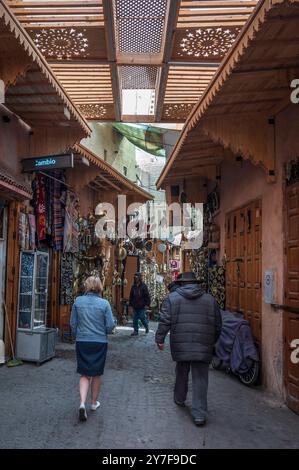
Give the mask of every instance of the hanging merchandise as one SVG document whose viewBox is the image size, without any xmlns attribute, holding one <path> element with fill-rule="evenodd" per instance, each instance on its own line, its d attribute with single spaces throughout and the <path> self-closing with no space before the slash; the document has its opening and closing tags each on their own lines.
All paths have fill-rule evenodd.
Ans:
<svg viewBox="0 0 299 470">
<path fill-rule="evenodd" d="M 215 266 L 208 269 L 208 291 L 216 300 L 220 308 L 224 310 L 225 308 L 225 268 L 222 266 Z"/>
<path fill-rule="evenodd" d="M 36 234 L 36 228 L 35 217 L 33 214 L 29 214 L 21 212 L 19 215 L 18 238 L 21 250 L 34 250 L 36 247 L 36 240 L 35 242 Z"/>
<path fill-rule="evenodd" d="M 60 276 L 60 301 L 61 305 L 72 305 L 74 298 L 73 292 L 74 276 L 74 263 L 75 261 L 73 253 L 65 253 L 61 255 Z"/>
<path fill-rule="evenodd" d="M 62 250 L 63 248 L 64 221 L 64 210 L 62 202 L 64 198 L 64 192 L 62 189 L 62 184 L 58 179 L 62 179 L 63 177 L 62 173 L 55 172 L 55 176 L 57 180 L 52 180 L 51 183 L 53 195 L 53 200 L 52 220 L 51 218 L 53 229 L 53 236 L 54 248 L 57 250 Z"/>
<path fill-rule="evenodd" d="M 148 287 L 151 300 L 151 307 L 153 314 L 154 318 L 156 318 L 159 312 L 160 306 L 164 299 L 167 294 L 167 290 L 164 283 L 159 282 L 158 265 L 155 261 L 145 256 L 140 259 L 140 272 L 142 272 L 144 281 Z"/>
<path fill-rule="evenodd" d="M 37 235 L 38 241 L 44 241 L 46 238 L 46 199 L 45 182 L 45 178 L 42 174 L 37 174 L 33 184 L 34 198 L 36 218 L 37 231 Z"/>
<path fill-rule="evenodd" d="M 63 243 L 63 251 L 68 252 L 75 253 L 79 251 L 79 229 L 78 220 L 79 216 L 78 209 L 78 199 L 75 193 L 68 190 L 66 191 L 65 206 L 64 234 Z"/>
</svg>

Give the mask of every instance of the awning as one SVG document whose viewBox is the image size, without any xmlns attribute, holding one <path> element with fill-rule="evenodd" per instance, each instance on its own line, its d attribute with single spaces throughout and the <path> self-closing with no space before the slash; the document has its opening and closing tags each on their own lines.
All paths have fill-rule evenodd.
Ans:
<svg viewBox="0 0 299 470">
<path fill-rule="evenodd" d="M 0 75 L 5 84 L 5 106 L 22 118 L 25 122 L 34 127 L 45 126 L 64 126 L 79 130 L 84 137 L 90 135 L 91 131 L 86 120 L 74 105 L 41 53 L 38 49 L 29 35 L 23 28 L 10 9 L 3 0 L 0 0 Z"/>
<path fill-rule="evenodd" d="M 118 191 L 116 192 L 137 196 L 140 198 L 140 202 L 143 202 L 154 199 L 152 195 L 133 183 L 116 170 L 109 164 L 81 144 L 76 144 L 73 148 L 74 153 L 82 156 L 100 169 L 100 172 L 94 171 L 94 180 L 105 190 L 110 191 Z"/>
<path fill-rule="evenodd" d="M 161 188 L 172 176 L 174 167 L 178 173 L 185 164 L 191 170 L 205 158 L 220 157 L 227 151 L 250 160 L 264 169 L 270 181 L 275 171 L 275 157 L 273 133 L 273 117 L 288 106 L 299 106 L 291 103 L 291 81 L 299 76 L 298 56 L 299 52 L 299 32 L 298 28 L 299 0 L 262 0 L 242 30 L 236 42 L 222 63 L 202 97 L 189 116 L 173 151 L 157 182 L 157 187 Z"/>
<path fill-rule="evenodd" d="M 24 184 L 17 181 L 13 177 L 2 171 L 0 171 L 0 195 L 4 194 L 5 198 L 12 199 L 24 200 L 32 198 L 32 191 L 30 187 Z"/>
<path fill-rule="evenodd" d="M 115 123 L 113 127 L 122 135 L 128 139 L 131 143 L 146 152 L 158 157 L 165 157 L 166 153 L 163 147 L 163 135 L 167 130 L 163 129 L 146 125 L 131 125 L 119 123 Z"/>
</svg>

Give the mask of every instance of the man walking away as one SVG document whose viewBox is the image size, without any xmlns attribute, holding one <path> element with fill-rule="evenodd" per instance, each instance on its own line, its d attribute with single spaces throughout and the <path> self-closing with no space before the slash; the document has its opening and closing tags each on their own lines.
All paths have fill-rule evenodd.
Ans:
<svg viewBox="0 0 299 470">
<path fill-rule="evenodd" d="M 145 283 L 143 282 L 141 273 L 135 273 L 134 279 L 134 283 L 131 289 L 130 293 L 129 304 L 133 309 L 134 314 L 133 319 L 133 323 L 134 331 L 131 336 L 138 336 L 138 325 L 140 319 L 145 328 L 146 333 L 150 332 L 149 331 L 148 321 L 146 317 L 146 311 L 145 309 L 149 307 L 151 302 L 149 292 L 147 287 Z"/>
<path fill-rule="evenodd" d="M 221 320 L 220 311 L 215 299 L 211 295 L 204 292 L 199 285 L 194 274 L 184 272 L 178 281 L 179 287 L 168 295 L 161 307 L 159 324 L 155 339 L 160 350 L 164 350 L 164 343 L 166 335 L 170 330 L 170 344 L 172 357 L 176 363 L 176 379 L 174 391 L 174 401 L 179 406 L 185 406 L 188 389 L 188 379 L 190 368 L 192 375 L 192 414 L 194 422 L 198 427 L 206 423 L 207 409 L 208 373 L 209 365 L 212 359 L 214 346 L 220 334 L 221 328 Z"/>
</svg>

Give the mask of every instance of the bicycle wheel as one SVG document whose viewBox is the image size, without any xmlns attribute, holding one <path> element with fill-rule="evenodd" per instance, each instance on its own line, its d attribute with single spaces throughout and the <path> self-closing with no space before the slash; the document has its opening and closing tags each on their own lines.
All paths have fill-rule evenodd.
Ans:
<svg viewBox="0 0 299 470">
<path fill-rule="evenodd" d="M 241 382 L 246 385 L 249 386 L 253 385 L 257 382 L 259 374 L 260 367 L 259 362 L 254 361 L 251 368 L 250 367 L 249 371 L 243 374 L 240 374 L 238 375 Z"/>
</svg>

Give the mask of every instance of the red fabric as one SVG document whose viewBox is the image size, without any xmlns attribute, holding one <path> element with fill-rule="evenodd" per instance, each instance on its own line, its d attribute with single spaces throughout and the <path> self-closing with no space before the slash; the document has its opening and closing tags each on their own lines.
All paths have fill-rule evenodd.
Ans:
<svg viewBox="0 0 299 470">
<path fill-rule="evenodd" d="M 37 206 L 36 211 L 37 231 L 37 235 L 39 241 L 46 239 L 46 201 L 45 184 L 44 177 L 38 173 L 36 177 L 37 179 Z"/>
</svg>

